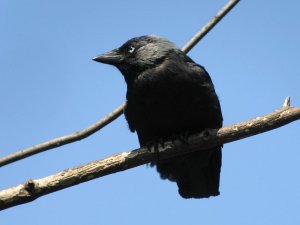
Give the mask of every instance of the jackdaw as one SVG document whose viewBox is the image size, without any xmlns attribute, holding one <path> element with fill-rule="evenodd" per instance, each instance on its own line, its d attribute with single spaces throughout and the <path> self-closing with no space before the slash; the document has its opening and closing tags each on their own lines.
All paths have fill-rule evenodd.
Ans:
<svg viewBox="0 0 300 225">
<path fill-rule="evenodd" d="M 203 66 L 197 64 L 173 43 L 163 38 L 152 35 L 147 35 L 131 39 L 118 48 L 94 58 L 95 61 L 116 66 L 124 76 L 127 86 L 126 98 L 127 102 L 124 112 L 130 130 L 137 133 L 139 141 L 141 147 L 163 140 L 169 140 L 175 137 L 181 137 L 186 134 L 191 135 L 202 131 L 208 128 L 220 128 L 222 124 L 222 116 L 220 104 L 211 79 L 208 73 Z M 151 164 L 156 166 L 161 178 L 176 182 L 178 186 L 180 195 L 184 198 L 205 198 L 219 195 L 219 185 L 221 165 L 221 146 L 209 149 L 158 161 Z"/>
</svg>

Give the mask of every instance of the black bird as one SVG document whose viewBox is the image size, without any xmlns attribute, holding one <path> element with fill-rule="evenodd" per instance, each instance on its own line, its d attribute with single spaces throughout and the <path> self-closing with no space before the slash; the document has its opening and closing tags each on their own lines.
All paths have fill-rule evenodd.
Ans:
<svg viewBox="0 0 300 225">
<path fill-rule="evenodd" d="M 222 115 L 219 101 L 211 79 L 206 70 L 195 62 L 171 42 L 163 38 L 153 35 L 137 37 L 129 40 L 119 48 L 98 56 L 93 60 L 116 66 L 123 75 L 127 84 L 127 104 L 124 113 L 131 131 L 136 132 L 141 146 L 147 146 L 160 140 L 169 140 L 187 134 L 191 135 L 202 131 L 208 128 L 220 128 L 222 124 Z M 164 160 L 160 160 L 155 163 L 161 178 L 177 182 L 179 193 L 183 198 L 205 198 L 219 195 L 219 186 L 221 162 L 221 145 L 210 149 Z"/>
</svg>

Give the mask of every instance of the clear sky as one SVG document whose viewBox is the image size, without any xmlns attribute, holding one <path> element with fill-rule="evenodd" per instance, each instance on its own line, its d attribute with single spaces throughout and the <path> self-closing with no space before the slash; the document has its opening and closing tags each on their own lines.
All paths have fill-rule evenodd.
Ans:
<svg viewBox="0 0 300 225">
<path fill-rule="evenodd" d="M 119 46 L 131 37 L 147 34 L 156 34 L 166 37 L 181 47 L 228 1 L 223 0 L 181 1 L 162 0 L 146 1 L 57 1 L 32 1 L 0 0 L 0 157 L 26 147 L 85 128 L 119 106 L 125 99 L 126 86 L 122 76 L 115 68 L 90 60 L 96 55 Z M 32 202 L 0 212 L 0 224 L 6 225 L 31 224 L 79 224 L 164 224 L 215 225 L 220 224 L 241 225 L 254 224 L 259 225 L 300 224 L 300 162 L 300 120 L 282 128 L 240 141 L 225 145 L 223 149 L 223 162 L 220 191 L 221 195 L 213 198 L 196 200 L 184 200 L 177 194 L 177 184 L 161 180 L 155 169 L 143 166 L 101 178 L 42 197 Z M 210 73 L 221 101 L 225 126 L 271 112 L 281 106 L 286 96 L 291 96 L 291 105 L 300 106 L 300 63 L 299 59 L 300 45 L 300 24 L 299 13 L 300 1 L 253 0 L 240 2 L 189 54 L 198 63 L 204 66 Z M 99 132 L 81 141 L 37 155 L 4 167 L 0 168 L 0 190 L 16 185 L 29 179 L 41 178 L 65 169 L 139 147 L 136 135 L 129 132 L 125 120 L 122 116 Z"/>
</svg>

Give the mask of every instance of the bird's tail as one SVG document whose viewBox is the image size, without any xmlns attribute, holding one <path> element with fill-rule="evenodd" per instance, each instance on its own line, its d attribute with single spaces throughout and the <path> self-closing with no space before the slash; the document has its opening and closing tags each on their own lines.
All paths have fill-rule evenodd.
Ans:
<svg viewBox="0 0 300 225">
<path fill-rule="evenodd" d="M 197 152 L 183 156 L 177 157 L 161 162 L 157 163 L 157 169 L 163 179 L 168 179 L 177 182 L 179 194 L 184 198 L 207 198 L 211 196 L 215 196 L 219 195 L 219 185 L 221 165 L 221 147 L 217 147 L 212 149 Z"/>
</svg>

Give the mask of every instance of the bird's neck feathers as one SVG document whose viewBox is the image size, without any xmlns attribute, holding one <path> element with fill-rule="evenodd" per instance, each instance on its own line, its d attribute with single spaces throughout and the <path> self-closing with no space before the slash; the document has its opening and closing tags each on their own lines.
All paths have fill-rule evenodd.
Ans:
<svg viewBox="0 0 300 225">
<path fill-rule="evenodd" d="M 120 65 L 121 66 L 117 66 L 117 67 L 123 76 L 127 84 L 127 85 L 131 85 L 134 81 L 144 70 L 142 71 L 138 68 L 134 66 Z"/>
</svg>

